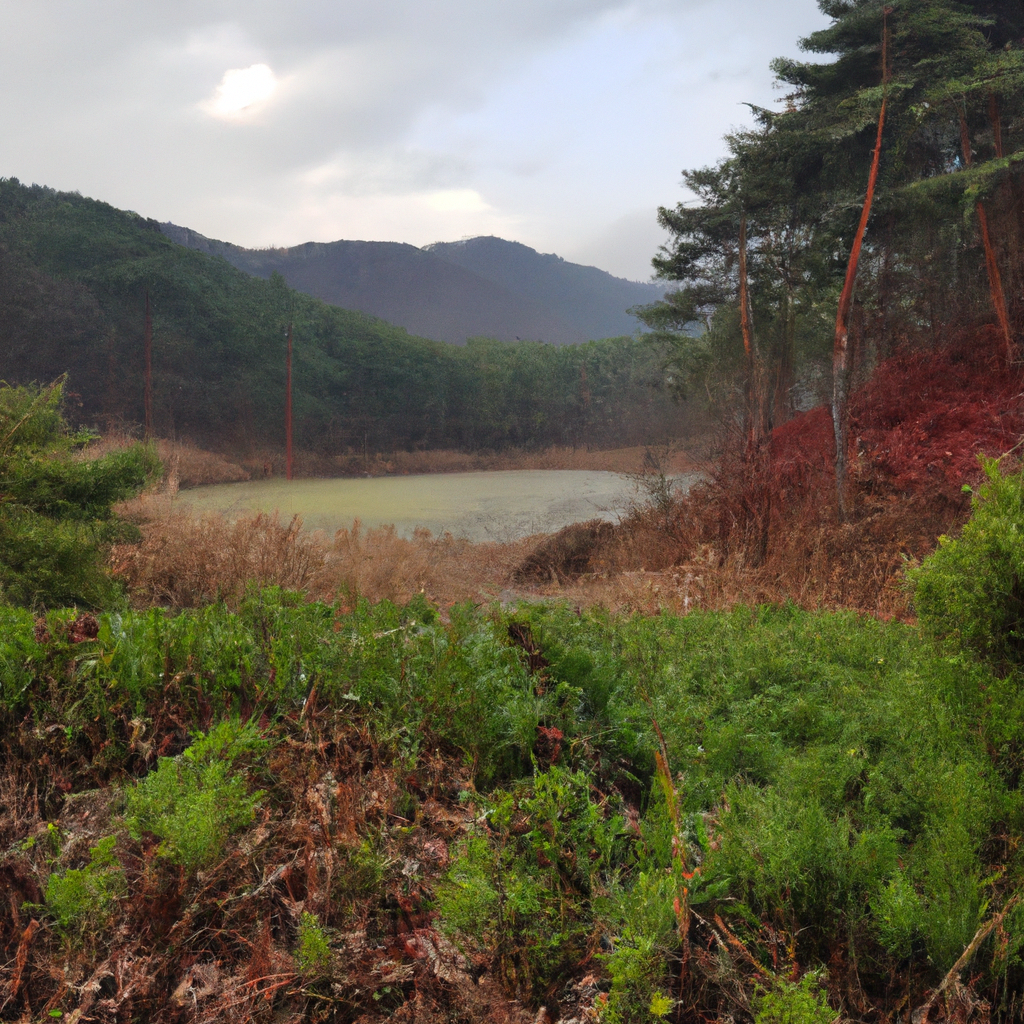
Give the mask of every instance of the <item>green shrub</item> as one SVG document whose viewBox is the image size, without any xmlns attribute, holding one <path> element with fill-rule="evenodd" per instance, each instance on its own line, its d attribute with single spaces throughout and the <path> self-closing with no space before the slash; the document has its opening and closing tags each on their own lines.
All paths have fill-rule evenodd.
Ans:
<svg viewBox="0 0 1024 1024">
<path fill-rule="evenodd" d="M 301 916 L 298 932 L 298 943 L 295 955 L 295 962 L 303 974 L 323 974 L 330 965 L 331 953 L 327 937 L 316 915 L 304 911 Z"/>
<path fill-rule="evenodd" d="M 236 773 L 236 762 L 242 755 L 263 749 L 264 745 L 253 722 L 241 727 L 237 721 L 225 721 L 197 740 L 178 758 L 161 758 L 156 768 L 127 793 L 127 822 L 131 835 L 138 840 L 143 832 L 150 832 L 163 840 L 161 852 L 191 872 L 218 859 L 229 834 L 252 821 L 255 809 L 263 794 L 261 790 L 249 795 L 245 777 Z"/>
<path fill-rule="evenodd" d="M 953 647 L 967 650 L 1002 665 L 1018 665 L 1024 662 L 1024 473 L 1003 474 L 997 460 L 983 460 L 987 481 L 972 497 L 973 513 L 958 539 L 940 537 L 938 549 L 908 574 L 920 623 L 925 631 L 950 643 Z"/>
<path fill-rule="evenodd" d="M 90 862 L 82 868 L 55 872 L 49 876 L 44 897 L 47 909 L 59 929 L 65 933 L 79 932 L 90 926 L 94 928 L 101 926 L 108 915 L 112 901 L 125 891 L 126 885 L 123 871 L 114 853 L 116 837 L 110 836 L 101 840 L 90 851 Z"/>
<path fill-rule="evenodd" d="M 463 842 L 446 879 L 437 892 L 444 928 L 467 935 L 496 950 L 495 972 L 508 990 L 534 1005 L 551 986 L 567 978 L 586 955 L 592 936 L 594 907 L 606 893 L 608 876 L 621 852 L 617 849 L 622 820 L 606 814 L 605 808 L 591 800 L 588 776 L 555 767 L 536 776 L 532 785 L 493 794 L 486 815 L 490 829 L 487 836 L 476 835 Z"/>
<path fill-rule="evenodd" d="M 833 1024 L 840 1016 L 829 1006 L 826 995 L 820 985 L 820 975 L 809 971 L 797 982 L 791 982 L 782 978 L 777 978 L 773 987 L 759 992 L 754 998 L 753 1005 L 755 1024 Z"/>
<path fill-rule="evenodd" d="M 102 552 L 111 541 L 123 537 L 131 528 L 115 518 L 113 504 L 137 493 L 160 467 L 152 448 L 141 445 L 94 460 L 74 459 L 73 452 L 86 444 L 90 435 L 70 432 L 60 413 L 63 390 L 63 379 L 47 388 L 0 386 L 0 564 L 0 603 L 50 607 L 80 604 L 92 607 L 108 606 L 117 600 L 120 590 L 106 574 Z"/>
</svg>

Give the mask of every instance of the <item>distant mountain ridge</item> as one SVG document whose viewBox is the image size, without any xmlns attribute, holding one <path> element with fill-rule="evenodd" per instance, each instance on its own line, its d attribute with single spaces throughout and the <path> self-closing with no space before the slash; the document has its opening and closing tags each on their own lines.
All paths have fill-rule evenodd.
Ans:
<svg viewBox="0 0 1024 1024">
<path fill-rule="evenodd" d="M 419 247 L 403 243 L 341 240 L 328 243 L 309 242 L 289 248 L 251 249 L 208 238 L 195 231 L 167 222 L 160 229 L 175 242 L 209 254 L 221 256 L 238 269 L 266 279 L 277 271 L 291 287 L 332 304 L 379 317 L 422 337 L 463 345 L 468 337 L 486 336 L 503 340 L 533 339 L 561 345 L 632 334 L 640 323 L 626 311 L 631 307 L 659 300 L 665 287 L 623 280 L 597 268 L 572 263 L 552 254 L 542 254 L 523 244 L 489 236 Z"/>
</svg>

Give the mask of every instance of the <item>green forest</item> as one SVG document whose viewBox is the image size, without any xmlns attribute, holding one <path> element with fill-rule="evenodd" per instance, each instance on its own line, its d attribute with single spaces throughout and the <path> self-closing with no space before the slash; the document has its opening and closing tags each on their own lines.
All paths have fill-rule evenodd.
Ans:
<svg viewBox="0 0 1024 1024">
<path fill-rule="evenodd" d="M 12 341 L 0 416 L 0 1020 L 417 1022 L 421 1024 L 695 1024 L 1018 1024 L 1024 1017 L 1024 426 L 1020 363 L 1024 286 L 1024 10 L 1017 0 L 819 0 L 831 26 L 803 41 L 809 60 L 775 62 L 784 102 L 729 137 L 725 161 L 683 174 L 695 198 L 659 212 L 671 238 L 653 264 L 677 288 L 643 313 L 651 334 L 563 348 L 472 339 L 464 349 L 426 342 L 173 245 L 151 223 L 86 199 L 8 180 L 0 184 L 1 303 Z M 273 436 L 282 416 L 285 329 L 294 327 L 299 435 L 309 447 L 532 445 L 640 438 L 671 413 L 673 396 L 718 407 L 721 457 L 687 496 L 650 477 L 646 503 L 621 521 L 543 537 L 469 601 L 434 602 L 420 580 L 392 601 L 365 583 L 412 547 L 360 548 L 358 528 L 338 535 L 361 560 L 330 596 L 272 585 L 271 556 L 302 562 L 298 525 L 276 526 L 284 554 L 258 547 L 261 580 L 204 601 L 155 601 L 112 571 L 111 549 L 132 550 L 141 530 L 117 506 L 161 473 L 149 444 L 89 459 L 90 425 L 141 418 L 145 294 L 153 307 L 155 430 L 245 444 Z M 184 556 L 144 521 L 148 551 L 168 580 L 184 573 Z M 204 582 L 248 562 L 228 549 L 198 567 Z M 420 536 L 418 550 L 472 558 L 471 546 Z"/>
<path fill-rule="evenodd" d="M 284 442 L 286 336 L 291 324 L 294 338 L 293 390 L 296 446 L 323 454 L 427 448 L 494 449 L 556 445 L 627 445 L 660 441 L 672 430 L 678 414 L 662 386 L 658 355 L 632 337 L 569 346 L 470 338 L 464 348 L 417 338 L 387 323 L 326 304 L 289 288 L 278 275 L 267 281 L 244 274 L 223 260 L 178 246 L 162 234 L 157 223 L 81 196 L 0 179 L 0 316 L 7 332 L 0 376 L 12 384 L 47 383 L 66 373 L 79 407 L 68 409 L 84 424 L 103 427 L 144 423 L 146 295 L 152 310 L 152 431 L 235 452 Z"/>
</svg>

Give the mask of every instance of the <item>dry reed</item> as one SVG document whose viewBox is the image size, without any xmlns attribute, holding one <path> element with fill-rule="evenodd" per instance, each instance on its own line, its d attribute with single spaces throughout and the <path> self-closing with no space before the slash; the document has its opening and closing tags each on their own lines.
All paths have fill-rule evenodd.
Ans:
<svg viewBox="0 0 1024 1024">
<path fill-rule="evenodd" d="M 136 603 L 190 608 L 216 599 L 236 603 L 249 586 L 277 586 L 306 592 L 312 599 L 353 601 L 358 598 L 404 602 L 420 592 L 439 605 L 497 597 L 512 569 L 529 550 L 530 540 L 505 544 L 475 544 L 446 535 L 436 538 L 424 529 L 410 539 L 399 537 L 392 526 L 363 530 L 358 522 L 349 530 L 341 530 L 333 537 L 303 531 L 298 517 L 285 524 L 275 515 L 260 515 L 230 521 L 219 515 L 192 516 L 175 511 L 154 515 L 142 524 L 143 540 L 139 545 L 117 545 L 110 554 L 114 575 L 124 581 Z"/>
</svg>

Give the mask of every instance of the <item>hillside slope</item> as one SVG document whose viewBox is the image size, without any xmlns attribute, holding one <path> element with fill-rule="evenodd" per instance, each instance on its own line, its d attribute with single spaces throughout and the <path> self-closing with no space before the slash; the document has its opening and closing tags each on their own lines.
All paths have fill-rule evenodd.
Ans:
<svg viewBox="0 0 1024 1024">
<path fill-rule="evenodd" d="M 470 337 L 490 337 L 508 341 L 527 338 L 561 345 L 634 333 L 639 322 L 627 312 L 630 307 L 658 300 L 664 288 L 620 279 L 598 269 L 570 263 L 552 254 L 541 254 L 522 244 L 490 236 L 420 248 L 402 243 L 342 240 L 328 243 L 311 242 L 288 248 L 253 250 L 206 237 L 190 229 L 164 222 L 160 229 L 179 244 L 226 259 L 235 267 L 265 279 L 279 272 L 291 287 L 329 303 L 380 317 L 418 335 L 461 345 Z"/>
<path fill-rule="evenodd" d="M 0 379 L 13 383 L 48 382 L 65 373 L 79 407 L 68 414 L 91 425 L 139 424 L 144 421 L 146 295 L 152 307 L 153 429 L 161 437 L 186 437 L 218 450 L 283 444 L 286 334 L 293 326 L 295 445 L 315 452 L 372 452 L 417 448 L 495 449 L 563 444 L 642 444 L 678 418 L 668 395 L 659 389 L 658 355 L 642 342 L 627 337 L 571 346 L 477 340 L 462 348 L 418 337 L 380 319 L 332 305 L 289 288 L 282 276 L 265 267 L 265 279 L 242 272 L 218 256 L 174 243 L 154 221 L 72 193 L 0 178 L 0 319 L 5 333 L 0 352 Z M 469 273 L 409 246 L 379 248 L 386 264 L 394 250 L 455 277 Z M 501 287 L 483 282 L 498 298 Z"/>
</svg>

